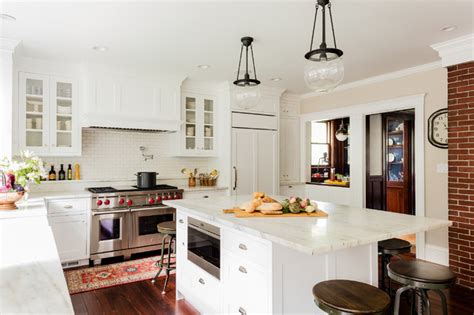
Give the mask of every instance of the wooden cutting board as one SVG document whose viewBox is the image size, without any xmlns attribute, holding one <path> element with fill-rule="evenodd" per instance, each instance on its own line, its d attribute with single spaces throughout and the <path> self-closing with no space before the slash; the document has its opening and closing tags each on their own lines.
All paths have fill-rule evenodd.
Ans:
<svg viewBox="0 0 474 315">
<path fill-rule="evenodd" d="M 235 217 L 239 218 L 258 217 L 263 218 L 263 217 L 267 218 L 272 217 L 327 217 L 328 215 L 327 213 L 321 210 L 316 210 L 315 212 L 309 213 L 304 212 L 296 213 L 289 213 L 270 215 L 262 214 L 262 213 L 258 211 L 252 212 L 254 213 L 249 213 L 243 210 L 235 208 L 236 209 L 223 209 L 224 214 L 225 213 L 233 213 Z"/>
</svg>

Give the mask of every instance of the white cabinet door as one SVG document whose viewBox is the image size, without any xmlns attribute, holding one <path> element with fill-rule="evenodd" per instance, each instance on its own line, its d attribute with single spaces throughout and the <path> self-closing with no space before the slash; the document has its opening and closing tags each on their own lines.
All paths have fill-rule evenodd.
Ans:
<svg viewBox="0 0 474 315">
<path fill-rule="evenodd" d="M 298 118 L 285 117 L 280 119 L 280 172 L 281 170 L 280 179 L 283 182 L 298 181 L 300 168 L 300 150 L 301 152 L 300 143 L 300 123 Z"/>
<path fill-rule="evenodd" d="M 19 79 L 19 150 L 28 149 L 39 155 L 46 156 L 76 156 L 81 154 L 81 132 L 78 119 L 78 109 L 77 92 L 75 83 L 70 79 L 44 75 L 26 73 L 20 72 Z"/>
<path fill-rule="evenodd" d="M 59 255 L 62 263 L 70 261 L 85 259 L 89 258 L 88 247 L 89 231 L 88 227 L 87 214 L 78 214 L 80 215 L 62 216 L 54 216 L 48 218 L 50 226 L 51 226 Z"/>
<path fill-rule="evenodd" d="M 217 152 L 216 147 L 217 140 L 216 119 L 216 99 L 214 96 L 189 93 L 185 92 L 182 96 L 182 115 L 185 121 L 178 136 L 178 141 L 177 156 L 215 156 Z"/>
<path fill-rule="evenodd" d="M 243 129 L 233 128 L 232 135 L 233 184 L 232 191 L 233 194 L 249 194 L 255 191 L 263 191 L 269 194 L 275 194 L 278 190 L 277 186 L 278 180 L 278 170 L 276 166 L 278 162 L 277 151 L 277 135 L 276 131 Z"/>
<path fill-rule="evenodd" d="M 19 148 L 22 150 L 29 150 L 41 155 L 47 155 L 49 152 L 50 141 L 49 134 L 50 130 L 49 126 L 50 124 L 49 77 L 46 75 L 34 74 L 19 72 Z"/>
</svg>

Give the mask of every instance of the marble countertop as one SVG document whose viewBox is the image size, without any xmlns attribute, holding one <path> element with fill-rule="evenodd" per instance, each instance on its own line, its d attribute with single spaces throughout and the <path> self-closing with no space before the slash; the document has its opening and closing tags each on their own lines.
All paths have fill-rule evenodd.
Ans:
<svg viewBox="0 0 474 315">
<path fill-rule="evenodd" d="M 54 314 L 74 314 L 73 309 L 51 228 L 48 223 L 45 204 L 41 198 L 22 203 L 18 210 L 0 212 L 0 314 L 16 313 Z"/>
<path fill-rule="evenodd" d="M 221 210 L 231 208 L 251 199 L 251 195 L 229 196 L 210 198 L 205 200 L 184 200 L 164 201 L 166 205 L 186 210 L 191 214 L 215 222 L 220 225 L 230 227 L 241 231 L 302 252 L 313 255 L 345 248 L 354 247 L 408 234 L 430 230 L 451 225 L 451 221 L 424 217 L 420 217 L 389 212 L 352 207 L 322 202 L 318 202 L 318 208 L 328 213 L 328 218 L 307 217 L 303 218 L 294 217 L 244 218 L 236 218 L 231 214 L 224 214 Z M 272 196 L 278 200 L 282 201 L 286 197 L 278 196 Z"/>
</svg>

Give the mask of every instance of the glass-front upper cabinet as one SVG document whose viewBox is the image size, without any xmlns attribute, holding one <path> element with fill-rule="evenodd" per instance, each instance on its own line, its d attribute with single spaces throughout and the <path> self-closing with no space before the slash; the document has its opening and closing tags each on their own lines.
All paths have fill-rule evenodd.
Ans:
<svg viewBox="0 0 474 315">
<path fill-rule="evenodd" d="M 391 182 L 403 182 L 404 178 L 404 157 L 405 149 L 404 142 L 405 136 L 404 131 L 404 123 L 403 119 L 391 118 L 387 118 L 386 126 L 387 130 L 387 140 L 387 180 Z"/>
<path fill-rule="evenodd" d="M 19 79 L 19 150 L 30 150 L 40 155 L 46 156 L 50 155 L 63 156 L 80 155 L 80 130 L 77 119 L 77 107 L 73 81 L 67 79 L 54 77 L 45 75 L 26 73 L 20 72 Z"/>
<path fill-rule="evenodd" d="M 181 134 L 180 133 L 179 147 L 177 155 L 190 156 L 213 156 L 216 154 L 215 145 L 215 98 L 213 97 L 196 94 L 183 93 L 182 97 L 183 101 L 183 115 L 185 120 Z"/>
</svg>

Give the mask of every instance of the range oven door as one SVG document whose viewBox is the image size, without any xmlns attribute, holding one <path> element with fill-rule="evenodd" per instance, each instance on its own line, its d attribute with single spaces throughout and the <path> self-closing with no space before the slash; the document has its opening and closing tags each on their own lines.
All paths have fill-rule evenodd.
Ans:
<svg viewBox="0 0 474 315">
<path fill-rule="evenodd" d="M 192 262 L 216 278 L 220 280 L 220 230 L 219 228 L 196 219 L 188 217 L 188 235 L 187 246 L 188 250 L 187 255 L 188 260 Z"/>
<path fill-rule="evenodd" d="M 130 248 L 134 248 L 155 245 L 161 245 L 163 238 L 163 234 L 157 232 L 157 225 L 162 222 L 171 221 L 175 221 L 175 209 L 165 206 L 160 206 L 156 207 L 147 207 L 132 209 L 131 212 L 131 225 Z"/>
<path fill-rule="evenodd" d="M 91 234 L 91 243 L 90 250 L 92 254 L 114 251 L 128 248 L 129 238 L 129 221 L 130 209 L 123 210 L 109 211 L 92 211 Z"/>
</svg>

